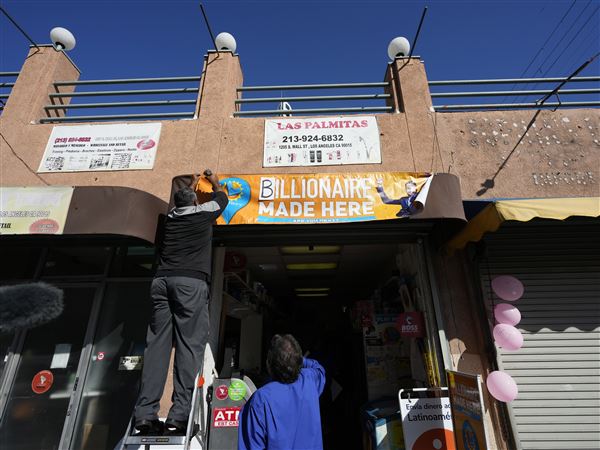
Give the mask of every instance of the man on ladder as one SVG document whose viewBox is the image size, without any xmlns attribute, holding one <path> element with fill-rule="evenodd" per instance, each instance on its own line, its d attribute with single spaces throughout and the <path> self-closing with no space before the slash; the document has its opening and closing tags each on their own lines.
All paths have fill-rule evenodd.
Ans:
<svg viewBox="0 0 600 450">
<path fill-rule="evenodd" d="M 203 173 L 212 186 L 213 199 L 200 205 L 194 189 L 198 176 L 193 177 L 192 183 L 176 192 L 174 196 L 175 207 L 167 215 L 164 230 L 164 237 L 159 250 L 159 265 L 151 286 L 151 295 L 153 303 L 153 314 L 148 327 L 141 388 L 134 412 L 134 426 L 139 435 L 151 436 L 162 435 L 185 435 L 190 411 L 195 378 L 201 368 L 209 331 L 208 303 L 211 268 L 212 230 L 213 222 L 221 215 L 228 203 L 228 197 L 219 183 L 218 177 L 208 169 Z M 164 425 L 157 417 L 166 379 L 173 343 L 175 347 L 172 405 Z"/>
</svg>

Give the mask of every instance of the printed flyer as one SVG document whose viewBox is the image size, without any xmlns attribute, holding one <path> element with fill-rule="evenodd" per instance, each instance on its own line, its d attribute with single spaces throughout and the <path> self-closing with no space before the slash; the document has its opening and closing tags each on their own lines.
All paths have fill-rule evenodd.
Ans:
<svg viewBox="0 0 600 450">
<path fill-rule="evenodd" d="M 449 394 L 451 402 L 454 425 L 456 432 L 456 442 L 457 450 L 483 450 L 487 449 L 483 405 L 480 376 L 451 371 L 447 371 L 447 375 L 449 384 Z"/>
</svg>

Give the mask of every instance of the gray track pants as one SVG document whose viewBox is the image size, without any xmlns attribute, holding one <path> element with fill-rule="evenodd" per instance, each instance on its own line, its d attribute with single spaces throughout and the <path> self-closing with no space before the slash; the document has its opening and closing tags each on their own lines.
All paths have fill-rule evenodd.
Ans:
<svg viewBox="0 0 600 450">
<path fill-rule="evenodd" d="M 175 352 L 172 405 L 168 415 L 169 419 L 186 422 L 190 411 L 195 377 L 202 365 L 209 332 L 208 306 L 209 288 L 205 281 L 196 278 L 172 277 L 158 277 L 153 280 L 151 288 L 151 295 L 153 302 L 153 314 L 148 327 L 144 357 L 141 390 L 135 407 L 135 421 L 157 419 L 161 399 L 168 370 L 172 346 L 175 345 Z"/>
</svg>

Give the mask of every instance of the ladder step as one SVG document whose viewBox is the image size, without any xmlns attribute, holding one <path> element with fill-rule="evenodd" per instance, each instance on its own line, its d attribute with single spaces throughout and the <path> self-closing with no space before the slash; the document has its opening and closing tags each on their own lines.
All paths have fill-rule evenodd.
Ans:
<svg viewBox="0 0 600 450">
<path fill-rule="evenodd" d="M 153 445 L 151 444 L 160 445 L 183 445 L 185 442 L 185 436 L 128 436 L 125 441 L 125 445 Z"/>
</svg>

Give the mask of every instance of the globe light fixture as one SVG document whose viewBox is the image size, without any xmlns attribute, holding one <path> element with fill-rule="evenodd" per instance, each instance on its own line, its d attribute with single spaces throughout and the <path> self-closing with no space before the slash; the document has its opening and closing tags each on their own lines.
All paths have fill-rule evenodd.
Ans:
<svg viewBox="0 0 600 450">
<path fill-rule="evenodd" d="M 404 37 L 396 37 L 389 43 L 388 48 L 388 56 L 392 61 L 399 57 L 403 57 L 407 56 L 410 52 L 410 44 L 408 40 Z"/>
<path fill-rule="evenodd" d="M 235 38 L 231 34 L 226 32 L 222 32 L 217 35 L 215 39 L 216 46 L 218 51 L 229 51 L 235 53 L 237 44 Z"/>
<path fill-rule="evenodd" d="M 64 28 L 60 27 L 54 27 L 50 32 L 50 37 L 55 49 L 58 51 L 70 51 L 75 47 L 76 43 L 75 37 L 73 35 L 70 31 Z"/>
</svg>

